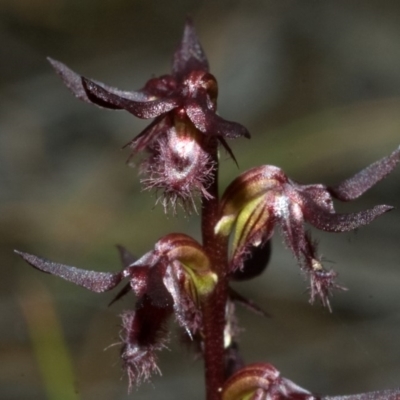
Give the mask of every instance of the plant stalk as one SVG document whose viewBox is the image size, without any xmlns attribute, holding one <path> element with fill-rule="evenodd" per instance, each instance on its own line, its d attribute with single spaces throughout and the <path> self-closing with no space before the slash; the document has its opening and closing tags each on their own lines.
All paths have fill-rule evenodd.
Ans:
<svg viewBox="0 0 400 400">
<path fill-rule="evenodd" d="M 212 183 L 207 191 L 212 195 L 212 198 L 202 197 L 202 230 L 203 246 L 211 261 L 212 269 L 218 276 L 218 282 L 213 293 L 207 299 L 203 305 L 204 350 L 206 393 L 206 400 L 220 400 L 222 387 L 225 377 L 224 342 L 225 310 L 227 299 L 228 288 L 227 275 L 227 250 L 228 242 L 226 238 L 214 235 L 214 227 L 218 221 L 219 215 L 218 170 L 219 170 L 218 151 L 218 143 L 215 139 L 210 147 L 209 152 L 212 157 L 214 165 Z"/>
</svg>

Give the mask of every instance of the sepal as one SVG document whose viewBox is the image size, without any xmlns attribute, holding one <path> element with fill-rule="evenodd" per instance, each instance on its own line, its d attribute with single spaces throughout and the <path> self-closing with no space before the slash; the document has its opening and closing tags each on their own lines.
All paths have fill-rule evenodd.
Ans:
<svg viewBox="0 0 400 400">
<path fill-rule="evenodd" d="M 43 272 L 60 277 L 70 282 L 83 287 L 94 292 L 101 293 L 112 289 L 119 284 L 123 277 L 123 273 L 112 273 L 93 271 L 89 271 L 81 269 L 75 267 L 53 262 L 44 258 L 38 257 L 34 255 L 15 250 L 14 252 L 23 258 L 28 263 L 35 268 Z"/>
<path fill-rule="evenodd" d="M 342 182 L 336 186 L 328 187 L 328 189 L 332 195 L 334 197 L 342 201 L 350 201 L 359 197 L 377 183 L 386 177 L 396 166 L 400 160 L 400 146 L 388 156 L 384 157 L 381 159 L 370 165 L 350 178 Z"/>
<path fill-rule="evenodd" d="M 172 70 L 173 73 L 178 79 L 183 77 L 192 70 L 198 70 L 209 71 L 209 66 L 208 61 L 198 38 L 191 18 L 187 18 L 186 21 L 182 39 L 173 57 Z"/>
</svg>

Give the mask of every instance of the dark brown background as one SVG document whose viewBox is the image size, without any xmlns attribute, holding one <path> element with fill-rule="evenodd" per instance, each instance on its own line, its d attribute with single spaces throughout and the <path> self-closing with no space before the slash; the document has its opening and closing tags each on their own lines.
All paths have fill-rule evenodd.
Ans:
<svg viewBox="0 0 400 400">
<path fill-rule="evenodd" d="M 253 138 L 232 143 L 241 170 L 264 163 L 280 165 L 291 177 L 305 183 L 335 183 L 393 150 L 400 144 L 400 1 L 286 1 L 274 1 L 2 0 L 0 6 L 0 233 L 0 398 L 5 400 L 136 399 L 204 399 L 202 363 L 178 347 L 176 330 L 173 326 L 171 350 L 161 353 L 160 366 L 164 374 L 127 395 L 127 382 L 120 370 L 118 347 L 104 348 L 118 341 L 119 321 L 117 315 L 134 303 L 133 295 L 108 309 L 112 294 L 96 295 L 52 277 L 37 273 L 12 254 L 13 247 L 87 269 L 114 270 L 120 269 L 114 244 L 124 244 L 138 255 L 148 251 L 159 237 L 171 231 L 184 231 L 197 237 L 199 217 L 166 217 L 160 207 L 154 208 L 154 195 L 140 192 L 136 171 L 124 164 L 128 154 L 119 149 L 146 125 L 126 113 L 105 112 L 73 99 L 44 59 L 48 54 L 86 75 L 124 89 L 140 88 L 150 76 L 168 72 L 171 55 L 180 39 L 185 16 L 191 14 L 220 86 L 219 114 L 247 125 Z M 400 211 L 396 210 L 355 233 L 337 235 L 313 232 L 320 241 L 320 251 L 340 275 L 340 282 L 351 290 L 334 296 L 332 315 L 318 305 L 310 307 L 297 265 L 276 234 L 271 267 L 261 279 L 236 287 L 262 305 L 273 317 L 265 320 L 239 309 L 243 332 L 240 340 L 246 361 L 271 361 L 290 378 L 308 389 L 328 394 L 348 393 L 400 386 Z M 394 174 L 352 205 L 338 206 L 339 211 L 353 211 L 384 202 L 400 208 L 400 168 Z M 223 156 L 222 183 L 223 187 L 240 172 L 228 158 Z"/>
</svg>

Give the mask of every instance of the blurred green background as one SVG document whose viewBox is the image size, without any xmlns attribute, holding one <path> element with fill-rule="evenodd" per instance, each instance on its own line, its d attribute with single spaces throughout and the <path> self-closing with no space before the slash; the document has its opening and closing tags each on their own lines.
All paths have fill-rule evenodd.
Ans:
<svg viewBox="0 0 400 400">
<path fill-rule="evenodd" d="M 185 16 L 191 14 L 220 88 L 219 111 L 222 116 L 245 124 L 252 134 L 252 140 L 231 142 L 240 166 L 239 171 L 229 157 L 223 157 L 221 186 L 225 187 L 241 170 L 264 163 L 280 165 L 292 178 L 304 183 L 335 183 L 394 150 L 400 142 L 400 1 L 367 0 L 319 1 L 298 0 L 250 1 L 56 0 L 1 0 L 0 5 L 0 275 L 0 396 L 1 400 L 197 399 L 204 399 L 202 363 L 180 345 L 176 326 L 172 324 L 170 351 L 160 354 L 161 376 L 127 395 L 127 382 L 120 368 L 118 346 L 102 351 L 119 340 L 119 313 L 135 304 L 133 295 L 107 308 L 113 293 L 97 295 L 31 269 L 11 252 L 15 248 L 88 269 L 119 270 L 119 262 L 114 244 L 123 244 L 139 256 L 150 249 L 159 237 L 171 231 L 183 231 L 199 238 L 199 217 L 165 216 L 152 193 L 142 193 L 136 170 L 124 164 L 129 152 L 119 149 L 147 124 L 127 114 L 103 111 L 74 99 L 48 65 L 45 56 L 57 58 L 84 75 L 127 90 L 140 88 L 149 77 L 169 72 L 171 55 L 181 37 Z M 340 235 L 314 232 L 327 263 L 340 273 L 340 282 L 351 290 L 335 294 L 332 315 L 318 305 L 311 307 L 297 265 L 276 234 L 271 265 L 262 278 L 235 287 L 258 302 L 272 315 L 267 320 L 238 309 L 242 326 L 241 345 L 246 361 L 269 361 L 278 367 L 284 375 L 310 390 L 327 394 L 351 393 L 400 386 L 400 210 L 395 210 L 359 231 Z M 353 205 L 337 206 L 342 211 L 359 210 L 377 204 L 390 204 L 400 208 L 400 168 Z"/>
</svg>

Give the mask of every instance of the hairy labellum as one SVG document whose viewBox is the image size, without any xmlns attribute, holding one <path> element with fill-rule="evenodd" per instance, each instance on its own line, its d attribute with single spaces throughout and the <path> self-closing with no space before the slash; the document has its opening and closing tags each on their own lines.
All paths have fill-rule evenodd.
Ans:
<svg viewBox="0 0 400 400">
<path fill-rule="evenodd" d="M 151 147 L 149 158 L 143 162 L 141 170 L 146 177 L 141 180 L 146 189 L 155 189 L 162 192 L 162 201 L 165 211 L 170 204 L 175 211 L 176 202 L 179 202 L 187 209 L 194 205 L 194 195 L 204 195 L 207 199 L 211 197 L 207 191 L 210 182 L 210 178 L 214 165 L 211 161 L 209 155 L 205 149 L 206 138 L 202 137 L 190 121 L 186 118 L 183 119 L 175 118 L 173 123 L 165 134 L 159 137 Z"/>
<path fill-rule="evenodd" d="M 172 307 L 160 307 L 154 306 L 148 297 L 144 296 L 137 304 L 136 311 L 127 311 L 122 314 L 122 327 L 121 338 L 123 345 L 121 352 L 121 357 L 123 362 L 123 366 L 127 373 L 129 381 L 129 388 L 134 384 L 139 385 L 141 382 L 149 380 L 153 373 L 160 373 L 157 363 L 156 351 L 162 350 L 165 346 L 167 339 L 166 322 L 172 311 Z"/>
</svg>

